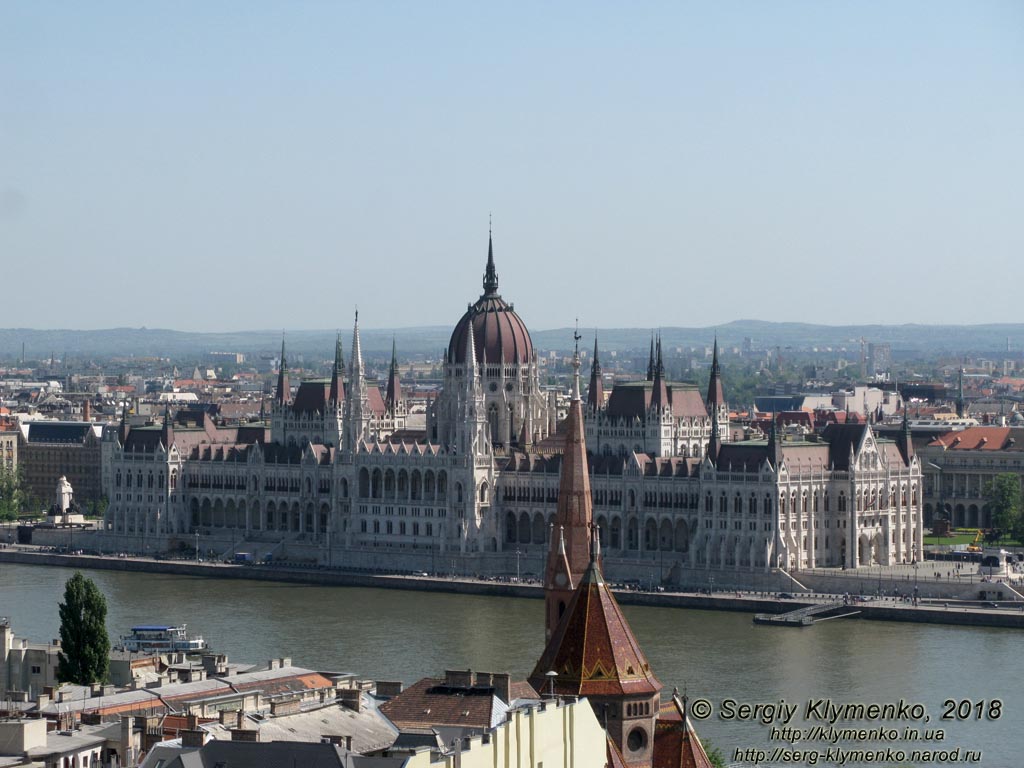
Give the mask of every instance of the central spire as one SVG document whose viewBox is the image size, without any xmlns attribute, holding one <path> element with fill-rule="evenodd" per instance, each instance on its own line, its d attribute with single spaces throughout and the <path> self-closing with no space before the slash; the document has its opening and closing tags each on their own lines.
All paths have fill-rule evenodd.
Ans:
<svg viewBox="0 0 1024 768">
<path fill-rule="evenodd" d="M 483 279 L 483 283 L 484 295 L 497 295 L 498 287 L 498 277 L 495 266 L 493 254 L 493 246 L 492 229 L 489 221 L 488 254 L 486 267 Z"/>
</svg>

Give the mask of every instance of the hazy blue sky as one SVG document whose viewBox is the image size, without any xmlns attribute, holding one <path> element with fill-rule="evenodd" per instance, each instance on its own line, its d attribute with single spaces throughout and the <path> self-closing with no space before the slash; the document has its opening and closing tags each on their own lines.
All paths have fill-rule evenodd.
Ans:
<svg viewBox="0 0 1024 768">
<path fill-rule="evenodd" d="M 480 291 L 489 211 L 494 213 L 495 250 L 502 291 L 531 327 L 626 326 L 712 325 L 739 318 L 837 323 L 1019 321 L 1024 223 L 1024 2 L 924 2 L 490 3 L 36 2 L 0 3 L 0 249 L 4 290 L 0 327 L 166 327 L 189 330 L 348 327 L 355 303 L 366 327 L 453 323 Z"/>
</svg>

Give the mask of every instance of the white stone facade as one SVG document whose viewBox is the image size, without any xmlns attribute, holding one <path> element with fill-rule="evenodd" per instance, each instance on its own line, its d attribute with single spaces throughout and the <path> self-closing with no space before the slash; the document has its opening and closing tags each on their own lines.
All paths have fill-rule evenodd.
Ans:
<svg viewBox="0 0 1024 768">
<path fill-rule="evenodd" d="M 347 385 L 341 390 L 340 344 L 336 354 L 337 387 L 325 381 L 301 383 L 293 400 L 289 386 L 280 387 L 268 433 L 264 424 L 225 428 L 206 422 L 185 427 L 169 423 L 127 430 L 107 429 L 103 445 L 103 488 L 109 501 L 105 528 L 128 550 L 192 549 L 202 538 L 225 550 L 276 554 L 296 544 L 328 566 L 370 562 L 383 570 L 446 568 L 448 554 L 458 554 L 467 571 L 509 573 L 509 555 L 541 557 L 547 544 L 557 496 L 559 456 L 539 452 L 534 445 L 555 431 L 556 401 L 541 389 L 536 357 L 527 335 L 517 338 L 514 357 L 498 346 L 500 360 L 479 359 L 477 349 L 494 350 L 493 338 L 478 339 L 472 309 L 456 355 L 449 349 L 442 392 L 428 415 L 426 440 L 389 439 L 404 426 L 404 402 L 383 407 L 381 394 L 364 380 L 358 326 L 354 330 Z M 867 424 L 810 442 L 753 441 L 721 444 L 717 457 L 708 448 L 715 423 L 699 393 L 686 386 L 667 384 L 668 395 L 652 395 L 653 382 L 638 382 L 613 393 L 606 408 L 588 410 L 587 421 L 595 515 L 610 571 L 658 559 L 689 568 L 755 571 L 902 563 L 922 557 L 921 462 L 894 442 L 877 440 Z M 497 281 L 491 260 L 488 267 L 480 313 L 492 311 Z M 727 434 L 728 409 L 722 402 L 712 404 L 721 434 Z"/>
</svg>

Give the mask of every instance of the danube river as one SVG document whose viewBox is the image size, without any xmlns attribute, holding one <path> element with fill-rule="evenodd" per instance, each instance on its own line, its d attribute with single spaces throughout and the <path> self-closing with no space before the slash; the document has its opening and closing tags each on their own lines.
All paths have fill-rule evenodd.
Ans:
<svg viewBox="0 0 1024 768">
<path fill-rule="evenodd" d="M 732 748 L 769 744 L 769 728 L 759 723 L 721 720 L 722 701 L 730 698 L 743 703 L 793 702 L 801 707 L 789 725 L 808 728 L 803 716 L 808 700 L 829 696 L 836 704 L 903 701 L 924 704 L 931 722 L 845 723 L 840 725 L 887 726 L 945 730 L 945 742 L 902 746 L 981 750 L 981 765 L 1003 768 L 1020 765 L 1020 723 L 1024 722 L 1024 654 L 1021 633 L 1011 630 L 848 620 L 828 621 L 807 629 L 753 626 L 750 614 L 628 606 L 624 610 L 660 682 L 713 702 L 714 712 L 697 729 L 732 758 Z M 322 587 L 102 571 L 89 572 L 108 600 L 108 630 L 112 639 L 141 623 L 183 623 L 233 660 L 257 663 L 287 655 L 296 665 L 409 683 L 447 668 L 510 672 L 519 677 L 528 676 L 544 644 L 542 601 L 358 588 Z M 58 636 L 58 604 L 71 570 L 44 566 L 0 565 L 0 616 L 9 617 L 16 635 L 41 643 Z M 940 720 L 946 700 L 984 702 L 1002 699 L 1000 720 Z"/>
</svg>

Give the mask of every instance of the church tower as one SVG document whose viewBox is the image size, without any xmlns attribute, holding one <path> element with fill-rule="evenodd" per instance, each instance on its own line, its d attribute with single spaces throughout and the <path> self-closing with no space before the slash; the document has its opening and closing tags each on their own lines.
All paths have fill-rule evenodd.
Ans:
<svg viewBox="0 0 1024 768">
<path fill-rule="evenodd" d="M 591 539 L 588 565 L 566 608 L 563 616 L 529 679 L 530 684 L 543 695 L 586 697 L 626 766 L 630 768 L 650 768 L 654 763 L 656 730 L 660 707 L 661 683 L 655 678 L 648 662 L 618 604 L 604 579 L 600 565 L 599 532 L 594 530 Z"/>
<path fill-rule="evenodd" d="M 566 421 L 565 438 L 560 474 L 555 527 L 550 533 L 549 550 L 545 578 L 545 601 L 546 605 L 545 638 L 550 640 L 589 561 L 589 542 L 593 517 L 583 414 L 579 382 L 580 361 L 577 349 L 573 359 L 574 368 L 571 401 Z"/>
</svg>

